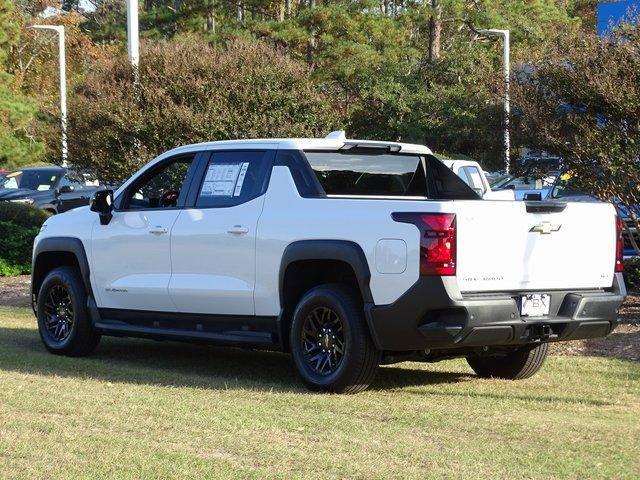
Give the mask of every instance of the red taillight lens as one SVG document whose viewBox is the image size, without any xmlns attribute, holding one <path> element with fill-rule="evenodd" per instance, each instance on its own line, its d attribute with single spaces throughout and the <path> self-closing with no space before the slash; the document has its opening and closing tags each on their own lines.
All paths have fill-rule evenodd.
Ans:
<svg viewBox="0 0 640 480">
<path fill-rule="evenodd" d="M 624 251 L 623 228 L 624 228 L 623 221 L 620 217 L 616 216 L 616 247 L 615 268 L 615 272 L 623 272 L 624 264 Z"/>
<path fill-rule="evenodd" d="M 392 214 L 392 218 L 398 222 L 414 224 L 420 230 L 420 275 L 452 276 L 456 275 L 456 215 L 449 213 L 413 213 L 400 212 Z"/>
</svg>

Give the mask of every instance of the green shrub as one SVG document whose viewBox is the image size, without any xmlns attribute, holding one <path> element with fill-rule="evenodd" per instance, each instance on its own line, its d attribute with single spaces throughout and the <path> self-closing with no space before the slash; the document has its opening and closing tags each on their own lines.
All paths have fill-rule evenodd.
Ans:
<svg viewBox="0 0 640 480">
<path fill-rule="evenodd" d="M 0 276 L 12 276 L 30 272 L 33 241 L 43 223 L 50 215 L 46 212 L 27 205 L 8 202 L 0 202 Z"/>
<path fill-rule="evenodd" d="M 640 257 L 635 257 L 630 259 L 629 259 L 624 262 L 624 276 L 625 282 L 627 289 L 635 291 L 640 291 Z"/>
</svg>

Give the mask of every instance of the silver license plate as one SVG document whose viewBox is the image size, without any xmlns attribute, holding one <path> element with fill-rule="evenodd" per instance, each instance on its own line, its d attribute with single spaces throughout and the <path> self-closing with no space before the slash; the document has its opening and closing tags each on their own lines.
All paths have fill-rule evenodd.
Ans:
<svg viewBox="0 0 640 480">
<path fill-rule="evenodd" d="M 549 315 L 551 297 L 547 294 L 529 294 L 521 296 L 521 316 L 542 316 Z"/>
</svg>

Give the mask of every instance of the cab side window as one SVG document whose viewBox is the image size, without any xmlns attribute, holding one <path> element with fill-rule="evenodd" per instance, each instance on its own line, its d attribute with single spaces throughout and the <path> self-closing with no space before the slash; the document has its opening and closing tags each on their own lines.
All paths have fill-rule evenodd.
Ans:
<svg viewBox="0 0 640 480">
<path fill-rule="evenodd" d="M 84 182 L 79 175 L 74 172 L 69 171 L 64 174 L 60 181 L 58 188 L 63 187 L 71 187 L 73 191 L 78 191 L 83 189 L 85 185 Z"/>
<path fill-rule="evenodd" d="M 228 207 L 244 203 L 260 196 L 266 192 L 271 164 L 269 152 L 261 151 L 227 151 L 223 152 L 213 152 L 207 166 L 200 184 L 195 208 Z"/>
<path fill-rule="evenodd" d="M 468 179 L 468 182 L 471 187 L 475 189 L 479 189 L 484 192 L 485 191 L 485 187 L 482 181 L 481 174 L 478 168 L 474 166 L 468 166 L 464 168 L 465 172 Z"/>
<path fill-rule="evenodd" d="M 161 164 L 144 174 L 127 189 L 122 208 L 127 209 L 164 209 L 177 207 L 181 196 L 185 195 L 184 188 L 186 178 L 195 155 L 187 155 L 174 158 Z"/>
</svg>

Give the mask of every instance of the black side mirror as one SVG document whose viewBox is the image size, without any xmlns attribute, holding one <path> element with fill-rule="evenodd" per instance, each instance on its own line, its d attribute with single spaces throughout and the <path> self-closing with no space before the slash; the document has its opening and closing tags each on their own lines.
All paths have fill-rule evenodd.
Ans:
<svg viewBox="0 0 640 480">
<path fill-rule="evenodd" d="M 533 193 L 534 192 L 528 192 L 530 193 L 525 193 L 523 199 L 525 201 L 540 201 L 542 200 L 542 196 L 541 192 L 537 192 Z"/>
<path fill-rule="evenodd" d="M 113 190 L 99 190 L 92 195 L 90 205 L 90 210 L 99 213 L 100 221 L 102 225 L 107 225 L 110 221 L 112 217 L 113 203 Z"/>
<path fill-rule="evenodd" d="M 71 185 L 63 185 L 58 188 L 57 191 L 58 194 L 70 193 L 74 192 L 75 188 Z"/>
</svg>

